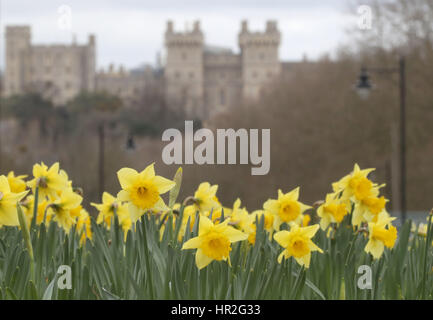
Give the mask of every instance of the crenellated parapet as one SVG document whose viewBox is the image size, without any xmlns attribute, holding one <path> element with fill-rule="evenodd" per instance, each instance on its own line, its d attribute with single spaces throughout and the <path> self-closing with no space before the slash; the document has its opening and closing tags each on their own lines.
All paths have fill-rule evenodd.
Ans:
<svg viewBox="0 0 433 320">
<path fill-rule="evenodd" d="M 184 32 L 178 32 L 174 31 L 174 25 L 172 21 L 167 21 L 167 28 L 165 34 L 165 42 L 166 46 L 179 45 L 203 45 L 204 41 L 204 37 L 203 33 L 200 28 L 200 22 L 195 20 L 192 31 L 185 30 Z"/>
<path fill-rule="evenodd" d="M 267 21 L 266 28 L 264 32 L 253 32 L 248 29 L 248 21 L 243 21 L 241 25 L 241 30 L 238 37 L 239 45 L 242 50 L 245 46 L 254 45 L 262 45 L 279 46 L 281 39 L 281 34 L 277 27 L 276 21 Z"/>
</svg>

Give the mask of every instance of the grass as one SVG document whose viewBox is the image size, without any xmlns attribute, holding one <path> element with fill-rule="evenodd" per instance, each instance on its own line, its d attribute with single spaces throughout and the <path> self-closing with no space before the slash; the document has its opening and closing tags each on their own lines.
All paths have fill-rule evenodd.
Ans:
<svg viewBox="0 0 433 320">
<path fill-rule="evenodd" d="M 292 257 L 278 265 L 277 258 L 282 249 L 274 240 L 269 241 L 267 233 L 263 229 L 263 221 L 258 221 L 255 246 L 244 241 L 233 244 L 231 254 L 231 268 L 227 262 L 215 261 L 200 271 L 195 264 L 194 250 L 181 250 L 183 242 L 197 235 L 198 218 L 191 233 L 186 233 L 181 242 L 176 239 L 182 219 L 177 219 L 174 225 L 170 216 L 166 222 L 162 238 L 160 231 L 161 222 L 155 215 L 143 215 L 136 225 L 135 230 L 128 233 L 127 242 L 123 241 L 124 236 L 116 218 L 110 231 L 92 221 L 93 239 L 80 246 L 80 235 L 73 229 L 67 234 L 54 223 L 37 225 L 32 223 L 29 232 L 32 250 L 26 245 L 25 233 L 16 227 L 4 227 L 0 229 L 0 299 L 206 299 L 433 299 L 433 249 L 432 245 L 433 227 L 429 221 L 427 236 L 411 233 L 409 220 L 400 228 L 397 242 L 392 250 L 386 249 L 380 260 L 372 260 L 371 256 L 365 253 L 364 248 L 368 240 L 363 232 L 354 232 L 350 224 L 350 214 L 328 237 L 324 231 L 319 230 L 313 240 L 325 253 L 313 252 L 309 269 L 301 268 Z M 358 268 L 363 265 L 370 266 L 372 271 L 372 289 L 361 289 L 356 285 L 362 274 L 358 274 Z M 56 273 L 61 265 L 71 266 L 72 289 L 60 289 L 57 283 L 62 274 Z M 32 271 L 29 249 L 34 251 L 34 271 Z M 181 206 L 180 216 L 184 213 Z"/>
</svg>

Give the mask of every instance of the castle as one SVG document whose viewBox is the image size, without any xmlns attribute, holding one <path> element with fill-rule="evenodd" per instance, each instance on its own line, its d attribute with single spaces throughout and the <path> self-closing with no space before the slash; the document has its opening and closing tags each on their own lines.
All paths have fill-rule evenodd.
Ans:
<svg viewBox="0 0 433 320">
<path fill-rule="evenodd" d="M 253 32 L 249 30 L 247 22 L 243 20 L 238 37 L 240 53 L 235 55 L 230 49 L 206 45 L 199 21 L 194 22 L 192 30 L 176 33 L 172 21 L 168 21 L 165 33 L 165 43 L 166 53 L 165 62 L 160 71 L 148 68 L 140 70 L 126 70 L 122 67 L 116 71 L 112 64 L 108 70 L 96 71 L 95 36 L 89 35 L 87 44 L 79 45 L 74 42 L 70 45 L 32 45 L 29 26 L 6 26 L 6 64 L 3 95 L 8 96 L 32 90 L 40 91 L 56 105 L 63 105 L 82 91 L 104 91 L 117 95 L 128 104 L 137 102 L 144 91 L 151 87 L 160 87 L 168 106 L 172 108 L 184 108 L 187 117 L 205 119 L 243 100 L 257 99 L 267 84 L 274 80 L 280 75 L 282 67 L 278 54 L 281 36 L 275 21 L 268 21 L 264 32 Z"/>
<path fill-rule="evenodd" d="M 90 34 L 87 45 L 78 45 L 74 43 L 71 45 L 35 45 L 31 44 L 31 34 L 29 26 L 6 26 L 6 43 L 4 85 L 3 92 L 4 96 L 10 96 L 16 94 L 21 94 L 27 91 L 35 91 L 42 92 L 47 97 L 56 105 L 63 104 L 74 97 L 81 91 L 95 91 L 95 37 Z"/>
</svg>

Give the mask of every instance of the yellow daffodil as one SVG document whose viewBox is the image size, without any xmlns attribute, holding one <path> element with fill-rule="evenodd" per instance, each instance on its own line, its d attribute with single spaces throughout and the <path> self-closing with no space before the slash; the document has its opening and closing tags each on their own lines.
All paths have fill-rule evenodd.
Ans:
<svg viewBox="0 0 433 320">
<path fill-rule="evenodd" d="M 203 213 L 208 212 L 219 209 L 221 206 L 216 195 L 218 189 L 218 185 L 211 185 L 207 182 L 202 182 L 197 189 L 194 194 L 194 204 L 199 211 Z"/>
<path fill-rule="evenodd" d="M 390 217 L 387 212 L 381 212 L 378 217 L 377 222 L 371 222 L 368 224 L 369 234 L 369 240 L 365 248 L 365 251 L 372 254 L 375 259 L 380 258 L 383 253 L 385 247 L 392 248 L 394 244 L 397 237 L 397 229 L 390 223 L 397 218 Z"/>
<path fill-rule="evenodd" d="M 352 226 L 358 226 L 363 222 L 369 222 L 377 219 L 377 215 L 384 210 L 386 201 L 383 197 L 379 197 L 379 189 L 385 185 L 379 185 L 368 179 L 368 174 L 376 169 L 370 168 L 361 170 L 356 163 L 352 172 L 352 173 L 344 177 L 339 181 L 333 184 L 334 193 L 341 195 L 341 201 L 350 200 L 355 204 L 352 216 Z"/>
<path fill-rule="evenodd" d="M 311 221 L 311 216 L 309 214 L 305 214 L 304 216 L 303 214 L 303 219 L 301 225 L 301 226 L 306 227 L 304 226 L 308 226 Z"/>
<path fill-rule="evenodd" d="M 124 240 L 126 243 L 128 233 L 129 229 L 130 231 L 132 227 L 132 220 L 130 216 L 130 214 L 128 210 L 118 210 L 118 213 L 119 223 L 123 231 L 124 235 Z"/>
<path fill-rule="evenodd" d="M 81 234 L 80 243 L 82 245 L 84 245 L 87 239 L 92 240 L 92 236 L 93 236 L 91 228 L 91 220 L 90 216 L 86 210 L 85 209 L 81 209 L 77 220 L 76 227 L 76 233 Z"/>
<path fill-rule="evenodd" d="M 23 180 L 27 177 L 27 175 L 23 175 L 15 176 L 14 171 L 10 171 L 7 176 L 8 181 L 9 183 L 10 189 L 12 193 L 20 193 L 25 191 L 27 187 L 26 184 L 27 183 Z"/>
<path fill-rule="evenodd" d="M 293 190 L 285 194 L 280 190 L 278 190 L 278 199 L 269 199 L 264 203 L 263 208 L 267 211 L 271 212 L 275 216 L 274 225 L 275 230 L 278 231 L 281 224 L 285 222 L 287 223 L 294 222 L 298 224 L 302 223 L 303 216 L 303 212 L 312 207 L 302 203 L 298 201 L 299 195 L 299 186 Z"/>
<path fill-rule="evenodd" d="M 368 222 L 376 222 L 379 214 L 385 210 L 386 203 L 388 200 L 383 196 L 372 196 L 374 197 L 369 197 L 363 200 L 358 206 L 362 206 L 364 207 L 363 212 L 364 210 L 363 218 Z M 357 210 L 357 206 L 355 206 L 355 210 Z"/>
<path fill-rule="evenodd" d="M 195 206 L 191 205 L 189 205 L 185 207 L 184 208 L 181 225 L 178 236 L 178 241 L 182 241 L 183 238 L 187 229 L 190 233 L 191 232 L 195 223 L 197 210 Z M 188 220 L 189 222 L 190 220 L 189 225 L 188 224 Z"/>
<path fill-rule="evenodd" d="M 199 235 L 185 242 L 182 249 L 197 249 L 196 256 L 196 264 L 199 269 L 201 269 L 205 267 L 214 260 L 220 261 L 230 259 L 229 254 L 231 250 L 231 243 L 248 239 L 248 235 L 228 225 L 228 220 L 216 225 L 211 220 L 204 216 L 201 216 L 199 223 Z"/>
<path fill-rule="evenodd" d="M 274 223 L 275 216 L 270 212 L 265 210 L 256 210 L 251 213 L 255 218 L 256 216 L 259 222 L 261 218 L 264 217 L 264 229 L 271 234 L 273 233 L 274 229 L 273 227 Z"/>
<path fill-rule="evenodd" d="M 342 193 L 343 200 L 347 200 L 354 197 L 358 200 L 361 200 L 367 197 L 371 196 L 371 189 L 373 186 L 373 184 L 367 177 L 369 173 L 375 170 L 374 168 L 365 169 L 361 170 L 358 164 L 355 164 L 352 172 L 341 179 L 339 181 L 332 184 L 333 189 L 335 193 Z"/>
<path fill-rule="evenodd" d="M 133 222 L 137 221 L 146 211 L 164 211 L 169 209 L 164 202 L 160 195 L 165 193 L 172 189 L 175 185 L 175 182 L 160 176 L 155 175 L 154 165 L 153 163 L 139 173 L 135 170 L 130 168 L 124 168 L 119 170 L 117 174 L 122 189 L 117 196 L 118 200 L 128 202 L 128 207 Z"/>
<path fill-rule="evenodd" d="M 109 231 L 111 227 L 112 221 L 115 215 L 115 211 L 122 210 L 127 210 L 126 206 L 121 205 L 119 201 L 113 196 L 109 192 L 104 192 L 102 196 L 102 204 L 91 203 L 92 206 L 96 208 L 99 212 L 96 222 L 98 224 L 104 223 Z"/>
<path fill-rule="evenodd" d="M 31 220 L 33 219 L 34 209 L 34 203 L 35 205 L 34 196 L 29 194 L 21 204 L 22 205 L 22 209 L 24 210 L 27 217 L 27 221 L 30 225 Z M 48 206 L 49 202 L 45 200 L 41 202 L 38 202 L 38 207 L 36 215 L 36 224 L 39 225 L 41 224 L 44 218 L 46 207 Z M 46 214 L 46 218 L 45 222 L 47 226 L 48 225 L 50 221 L 52 216 L 52 212 L 47 212 Z"/>
<path fill-rule="evenodd" d="M 70 213 L 71 217 L 75 220 L 80 216 L 81 212 L 83 209 L 84 208 L 80 205 L 70 210 Z"/>
<path fill-rule="evenodd" d="M 68 233 L 73 224 L 75 224 L 77 215 L 74 211 L 79 209 L 79 214 L 82 209 L 80 205 L 82 201 L 82 197 L 69 189 L 65 189 L 61 194 L 60 198 L 56 200 L 48 206 L 47 213 L 52 214 L 53 216 L 53 221 L 56 221 L 60 227 L 62 227 Z"/>
<path fill-rule="evenodd" d="M 35 164 L 33 168 L 33 180 L 29 181 L 28 185 L 32 190 L 34 195 L 36 187 L 38 187 L 39 201 L 43 201 L 44 199 L 48 198 L 52 201 L 58 198 L 60 193 L 65 189 L 70 188 L 70 184 L 68 182 L 67 177 L 63 171 L 59 170 L 59 162 L 54 163 L 49 169 L 43 162 L 40 164 Z"/>
<path fill-rule="evenodd" d="M 0 225 L 11 226 L 18 226 L 19 224 L 16 205 L 18 201 L 19 201 L 25 197 L 27 193 L 27 191 L 22 192 L 18 193 L 11 192 L 11 191 L 8 179 L 6 176 L 2 175 L 0 178 Z"/>
<path fill-rule="evenodd" d="M 348 201 L 337 199 L 335 194 L 327 194 L 325 201 L 317 210 L 317 214 L 320 218 L 320 226 L 322 230 L 326 230 L 330 223 L 341 223 L 343 219 L 349 212 L 349 206 Z"/>
<path fill-rule="evenodd" d="M 245 207 L 241 209 L 241 201 L 239 198 L 234 202 L 233 207 L 231 210 L 230 221 L 231 224 L 236 226 L 240 228 L 242 230 L 244 229 L 244 225 L 249 216 L 248 212 Z"/>
<path fill-rule="evenodd" d="M 310 226 L 304 227 L 300 227 L 295 224 L 291 224 L 291 228 L 290 231 L 285 230 L 275 233 L 274 238 L 280 246 L 284 247 L 284 251 L 280 254 L 278 258 L 278 262 L 281 263 L 283 257 L 287 259 L 290 257 L 294 257 L 299 264 L 304 266 L 308 268 L 310 264 L 311 254 L 312 251 L 319 251 L 320 253 L 324 253 L 321 249 L 313 243 L 311 239 L 312 239 L 319 228 L 318 224 Z"/>
<path fill-rule="evenodd" d="M 250 244 L 254 245 L 256 240 L 256 236 L 257 226 L 255 222 L 255 216 L 251 215 L 250 214 L 244 226 L 243 232 L 245 232 L 248 236 L 248 238 L 247 239 Z"/>
</svg>

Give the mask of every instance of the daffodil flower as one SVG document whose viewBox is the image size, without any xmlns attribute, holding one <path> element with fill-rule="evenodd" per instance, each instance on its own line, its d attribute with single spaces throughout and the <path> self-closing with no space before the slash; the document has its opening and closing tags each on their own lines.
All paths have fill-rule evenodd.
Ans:
<svg viewBox="0 0 433 320">
<path fill-rule="evenodd" d="M 68 233 L 70 229 L 76 222 L 76 217 L 80 213 L 82 208 L 80 205 L 82 201 L 82 197 L 74 192 L 70 189 L 65 189 L 61 194 L 59 198 L 52 203 L 47 207 L 47 213 L 53 215 L 53 221 L 56 221 L 60 227 L 62 227 Z M 77 214 L 74 213 L 74 210 L 77 210 Z"/>
<path fill-rule="evenodd" d="M 302 223 L 303 216 L 303 212 L 312 207 L 298 201 L 299 197 L 299 186 L 293 190 L 285 194 L 280 190 L 278 190 L 278 199 L 269 199 L 264 203 L 263 208 L 267 211 L 271 212 L 275 216 L 274 223 L 274 228 L 277 232 L 283 222 L 287 223 L 294 222 L 298 224 Z"/>
<path fill-rule="evenodd" d="M 365 248 L 365 252 L 373 254 L 372 255 L 375 259 L 379 259 L 383 253 L 385 247 L 392 248 L 397 238 L 397 229 L 390 223 L 397 218 L 391 217 L 385 211 L 379 214 L 377 222 L 371 222 L 368 224 L 369 234 L 369 240 Z"/>
<path fill-rule="evenodd" d="M 194 204 L 201 213 L 214 211 L 220 208 L 221 206 L 216 196 L 216 193 L 218 189 L 218 185 L 212 185 L 208 182 L 204 182 L 199 185 L 198 189 L 194 192 Z"/>
<path fill-rule="evenodd" d="M 124 205 L 108 192 L 104 192 L 102 196 L 102 204 L 91 203 L 92 206 L 96 208 L 99 212 L 96 222 L 98 224 L 104 223 L 107 229 L 110 230 L 112 222 L 116 212 L 118 216 L 120 215 L 125 216 L 123 215 L 129 214 L 126 206 Z"/>
<path fill-rule="evenodd" d="M 319 228 L 318 224 L 310 226 L 304 227 L 300 227 L 296 224 L 292 223 L 290 231 L 285 230 L 275 233 L 274 238 L 280 246 L 284 248 L 283 252 L 278 256 L 278 262 L 281 263 L 283 258 L 287 259 L 290 257 L 294 257 L 299 264 L 309 268 L 311 256 L 311 251 L 319 251 L 320 253 L 324 253 L 318 246 L 313 243 L 311 239 L 312 239 Z"/>
<path fill-rule="evenodd" d="M 347 201 L 336 198 L 336 194 L 332 193 L 327 195 L 325 201 L 317 210 L 317 215 L 321 218 L 320 222 L 320 226 L 322 230 L 326 230 L 330 223 L 337 223 L 337 224 L 341 223 L 343 219 L 349 212 L 350 207 Z"/>
<path fill-rule="evenodd" d="M 70 184 L 67 179 L 67 176 L 65 172 L 59 169 L 59 162 L 54 163 L 49 169 L 43 162 L 40 164 L 35 164 L 33 168 L 33 179 L 28 182 L 28 186 L 32 189 L 33 195 L 38 186 L 38 201 L 42 201 L 48 198 L 52 201 L 58 198 L 60 193 L 65 189 L 70 188 Z"/>
<path fill-rule="evenodd" d="M 76 231 L 79 235 L 81 232 L 80 245 L 84 245 L 87 239 L 92 240 L 93 234 L 92 235 L 91 224 L 91 220 L 90 216 L 86 210 L 85 209 L 81 209 L 80 213 L 77 220 L 76 227 Z"/>
<path fill-rule="evenodd" d="M 14 171 L 10 171 L 7 176 L 11 192 L 16 193 L 24 192 L 26 189 L 26 183 L 24 180 L 27 176 L 28 175 L 23 175 L 15 176 Z"/>
<path fill-rule="evenodd" d="M 11 226 L 18 226 L 19 224 L 16 205 L 18 201 L 19 201 L 25 197 L 27 193 L 27 191 L 16 193 L 11 192 L 11 191 L 8 179 L 6 176 L 2 175 L 0 178 L 0 225 Z"/>
<path fill-rule="evenodd" d="M 355 164 L 353 170 L 350 174 L 345 176 L 338 181 L 332 184 L 333 189 L 335 193 L 342 193 L 342 199 L 347 200 L 355 196 L 356 199 L 361 200 L 361 199 L 371 195 L 370 191 L 373 186 L 373 184 L 367 177 L 371 172 L 375 170 L 374 168 L 370 168 L 361 170 L 358 164 Z"/>
<path fill-rule="evenodd" d="M 147 211 L 164 211 L 169 209 L 164 202 L 160 195 L 165 193 L 172 189 L 175 185 L 175 182 L 160 176 L 155 175 L 154 165 L 153 163 L 140 172 L 140 173 L 133 169 L 129 168 L 120 169 L 117 174 L 122 189 L 117 196 L 118 200 L 123 201 L 128 203 L 128 208 L 130 212 L 132 221 L 135 222 Z"/>
<path fill-rule="evenodd" d="M 204 216 L 200 216 L 199 227 L 199 235 L 191 239 L 184 243 L 182 249 L 197 249 L 196 254 L 196 264 L 199 269 L 203 269 L 214 260 L 220 261 L 230 259 L 229 254 L 231 250 L 231 243 L 248 239 L 248 235 L 228 225 L 228 220 L 216 225 L 208 218 Z"/>
</svg>

